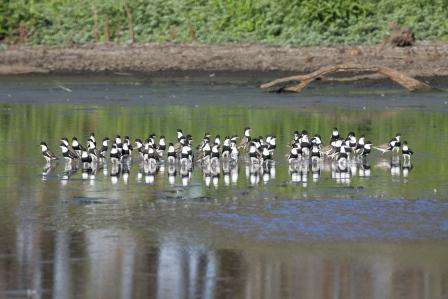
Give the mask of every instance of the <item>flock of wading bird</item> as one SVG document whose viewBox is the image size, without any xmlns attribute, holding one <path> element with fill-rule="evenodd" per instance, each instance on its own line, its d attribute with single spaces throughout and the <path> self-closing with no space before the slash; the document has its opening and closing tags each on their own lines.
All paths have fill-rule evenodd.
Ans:
<svg viewBox="0 0 448 299">
<path fill-rule="evenodd" d="M 238 174 L 238 162 L 242 161 L 246 166 L 246 174 L 250 177 L 251 183 L 258 183 L 261 176 L 264 182 L 275 176 L 275 167 L 276 137 L 272 135 L 255 137 L 251 137 L 251 128 L 246 127 L 241 138 L 235 135 L 222 138 L 218 134 L 214 138 L 207 132 L 194 150 L 192 135 L 183 133 L 181 129 L 177 129 L 177 142 L 168 144 L 163 134 L 157 139 L 154 133 L 144 140 L 137 138 L 132 142 L 129 136 L 122 138 L 118 135 L 112 141 L 106 137 L 102 139 L 101 146 L 97 146 L 95 134 L 91 132 L 85 147 L 74 136 L 70 143 L 66 137 L 60 139 L 61 156 L 65 161 L 65 171 L 62 178 L 66 179 L 81 167 L 84 178 L 93 178 L 98 169 L 103 169 L 103 173 L 108 175 L 108 161 L 110 161 L 112 181 L 122 174 L 127 179 L 133 159 L 138 161 L 140 178 L 145 174 L 145 182 L 154 182 L 154 175 L 168 166 L 169 182 L 174 183 L 176 173 L 179 169 L 183 184 L 188 184 L 192 170 L 196 165 L 202 169 L 207 186 L 211 181 L 215 184 L 222 170 L 226 184 L 231 181 L 235 184 Z M 289 145 L 289 152 L 286 156 L 289 166 L 289 170 L 293 182 L 306 182 L 310 172 L 314 181 L 318 179 L 322 169 L 331 170 L 333 178 L 347 182 L 359 170 L 359 176 L 370 176 L 370 167 L 366 159 L 374 148 L 381 153 L 392 152 L 391 161 L 387 164 L 393 175 L 399 174 L 402 169 L 405 176 L 412 167 L 411 162 L 412 151 L 406 141 L 402 141 L 399 132 L 384 145 L 374 146 L 362 134 L 358 139 L 354 132 L 349 132 L 345 138 L 341 136 L 337 128 L 334 128 L 328 145 L 324 145 L 319 134 L 312 136 L 305 130 L 295 131 Z M 47 163 L 43 174 L 51 169 L 52 162 L 59 159 L 48 147 L 45 142 L 41 142 L 41 152 Z"/>
</svg>

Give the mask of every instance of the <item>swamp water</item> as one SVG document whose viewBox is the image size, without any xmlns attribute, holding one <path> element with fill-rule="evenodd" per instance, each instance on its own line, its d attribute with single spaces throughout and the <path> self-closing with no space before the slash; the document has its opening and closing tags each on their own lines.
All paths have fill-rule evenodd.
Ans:
<svg viewBox="0 0 448 299">
<path fill-rule="evenodd" d="M 240 80 L 216 80 L 213 84 L 193 79 L 151 81 L 136 77 L 4 77 L 0 79 L 0 256 L 0 297 L 67 298 L 73 297 L 104 298 L 156 297 L 160 298 L 187 297 L 269 298 L 304 297 L 331 298 L 448 298 L 448 164 L 446 160 L 448 144 L 448 98 L 446 92 L 411 94 L 390 85 L 346 86 L 323 85 L 306 90 L 302 95 L 267 94 Z M 47 168 L 40 152 L 39 141 L 46 140 L 52 151 L 60 155 L 59 138 L 76 136 L 84 141 L 92 130 L 99 140 L 119 134 L 146 138 L 150 133 L 163 134 L 173 141 L 177 127 L 193 135 L 196 145 L 205 131 L 222 136 L 241 133 L 246 125 L 253 127 L 253 136 L 275 134 L 278 145 L 275 168 L 254 175 L 242 161 L 228 175 L 223 171 L 208 178 L 198 167 L 185 176 L 177 169 L 175 176 L 167 167 L 151 177 L 141 174 L 135 159 L 127 174 L 111 179 L 109 165 L 98 170 L 95 174 L 83 175 L 81 170 L 74 172 L 66 180 L 63 160 Z M 391 167 L 390 156 L 373 153 L 369 158 L 368 169 L 354 166 L 350 175 L 342 178 L 325 166 L 315 175 L 311 172 L 291 175 L 284 157 L 292 132 L 297 129 L 320 133 L 326 144 L 334 125 L 345 135 L 352 130 L 379 145 L 400 131 L 416 153 L 409 168 Z"/>
</svg>

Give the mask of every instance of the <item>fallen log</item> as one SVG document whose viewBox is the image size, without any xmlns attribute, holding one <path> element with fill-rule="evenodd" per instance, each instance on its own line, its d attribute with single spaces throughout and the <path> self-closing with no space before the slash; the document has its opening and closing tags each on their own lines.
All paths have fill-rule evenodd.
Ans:
<svg viewBox="0 0 448 299">
<path fill-rule="evenodd" d="M 396 82 L 410 91 L 425 90 L 431 89 L 431 86 L 425 83 L 390 68 L 379 66 L 367 66 L 355 64 L 340 64 L 342 65 L 327 66 L 305 75 L 298 75 L 277 79 L 271 82 L 260 85 L 261 89 L 267 89 L 277 91 L 301 92 L 305 87 L 313 81 L 320 79 L 329 74 L 344 72 L 352 74 L 362 72 L 375 73 L 386 76 Z"/>
</svg>

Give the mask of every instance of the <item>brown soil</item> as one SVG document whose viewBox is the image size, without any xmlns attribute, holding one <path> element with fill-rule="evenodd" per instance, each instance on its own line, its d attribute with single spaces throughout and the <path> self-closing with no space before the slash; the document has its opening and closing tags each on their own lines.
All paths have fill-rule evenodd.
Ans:
<svg viewBox="0 0 448 299">
<path fill-rule="evenodd" d="M 72 48 L 28 47 L 10 47 L 6 50 L 0 52 L 0 74 L 10 74 L 44 72 L 151 72 L 167 70 L 198 71 L 288 71 L 303 73 L 312 71 L 323 66 L 345 63 L 385 66 L 403 71 L 412 76 L 448 76 L 448 44 L 438 43 L 419 43 L 412 47 L 402 48 L 381 45 L 363 46 L 315 47 L 304 47 L 300 48 L 272 46 L 256 44 L 236 44 L 214 45 L 165 43 L 163 44 L 116 45 L 87 46 Z"/>
</svg>

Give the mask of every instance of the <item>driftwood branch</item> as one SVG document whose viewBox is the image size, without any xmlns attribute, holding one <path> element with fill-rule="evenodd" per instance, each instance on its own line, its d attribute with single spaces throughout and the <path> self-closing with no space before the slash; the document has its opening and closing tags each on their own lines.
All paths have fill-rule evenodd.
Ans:
<svg viewBox="0 0 448 299">
<path fill-rule="evenodd" d="M 271 82 L 260 85 L 261 89 L 267 89 L 281 91 L 300 92 L 310 83 L 315 80 L 322 78 L 327 75 L 333 73 L 344 72 L 348 73 L 369 72 L 380 74 L 388 77 L 410 91 L 425 90 L 432 89 L 429 85 L 390 68 L 379 66 L 368 66 L 353 64 L 340 64 L 342 65 L 329 66 L 323 67 L 311 73 L 304 75 L 298 75 L 277 79 Z"/>
</svg>

